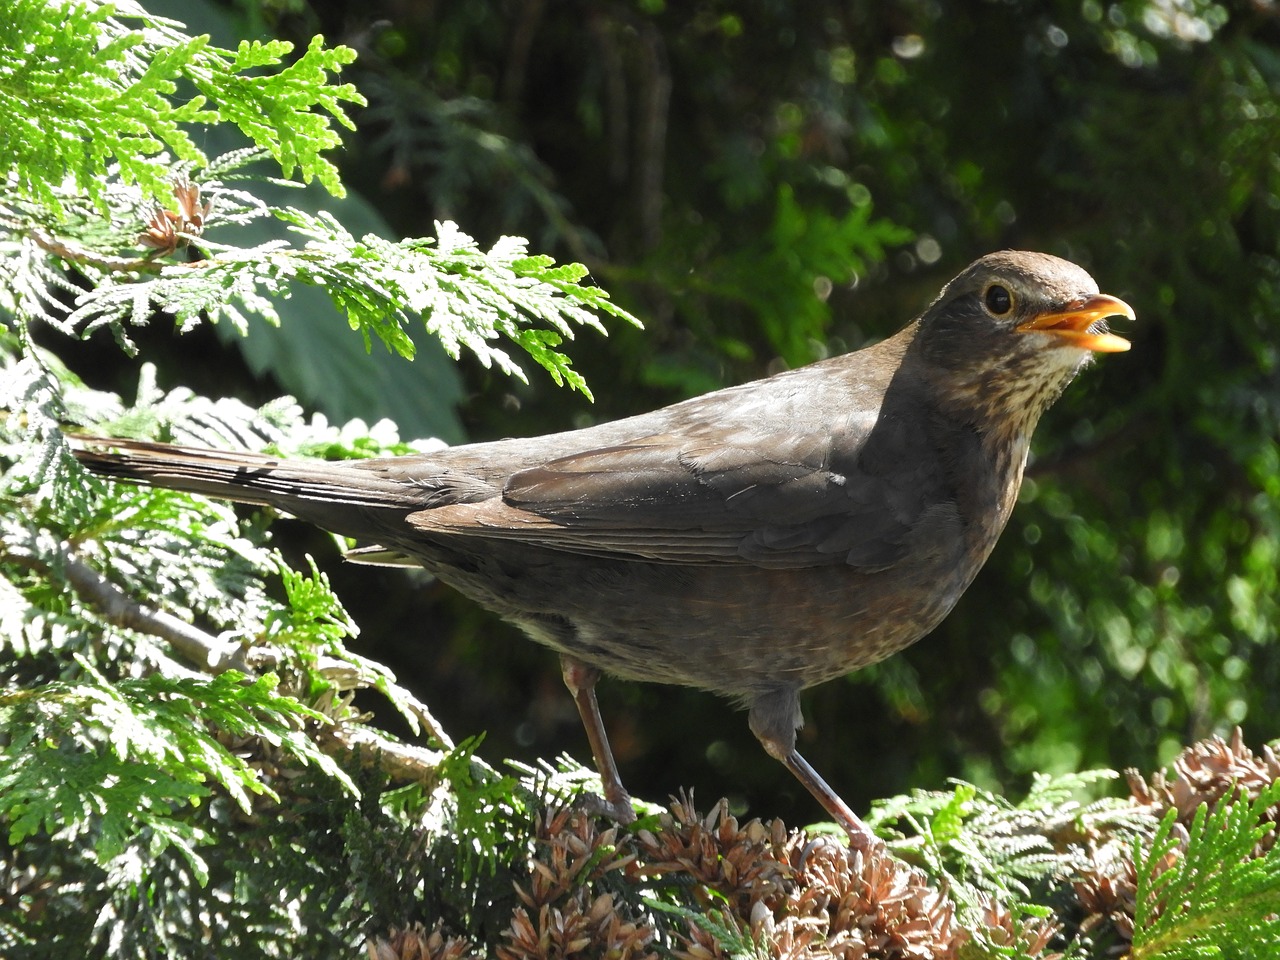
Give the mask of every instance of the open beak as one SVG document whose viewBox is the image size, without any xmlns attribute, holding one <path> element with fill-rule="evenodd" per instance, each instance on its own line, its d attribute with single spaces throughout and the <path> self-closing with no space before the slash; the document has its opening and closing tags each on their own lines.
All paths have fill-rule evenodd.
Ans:
<svg viewBox="0 0 1280 960">
<path fill-rule="evenodd" d="M 1130 349 L 1130 342 L 1107 331 L 1104 321 L 1107 317 L 1122 316 L 1132 320 L 1136 318 L 1133 309 L 1122 300 L 1105 294 L 1097 294 L 1067 305 L 1064 309 L 1040 314 L 1015 328 L 1020 332 L 1035 332 L 1051 334 L 1061 337 L 1066 345 L 1097 352 L 1122 352 Z"/>
</svg>

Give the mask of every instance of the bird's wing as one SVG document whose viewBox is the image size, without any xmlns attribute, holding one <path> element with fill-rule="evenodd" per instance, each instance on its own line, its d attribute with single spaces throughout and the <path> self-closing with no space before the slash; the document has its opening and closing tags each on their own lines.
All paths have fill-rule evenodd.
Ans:
<svg viewBox="0 0 1280 960">
<path fill-rule="evenodd" d="M 893 457 L 874 473 L 860 467 L 858 453 L 871 425 L 853 421 L 838 432 L 818 434 L 747 431 L 653 436 L 567 456 L 512 474 L 499 497 L 472 504 L 454 504 L 411 514 L 408 523 L 425 532 L 513 540 L 578 554 L 677 563 L 744 563 L 775 568 L 843 564 L 867 568 L 889 567 L 904 554 L 909 536 L 931 506 L 929 485 L 893 466 L 910 459 Z"/>
</svg>

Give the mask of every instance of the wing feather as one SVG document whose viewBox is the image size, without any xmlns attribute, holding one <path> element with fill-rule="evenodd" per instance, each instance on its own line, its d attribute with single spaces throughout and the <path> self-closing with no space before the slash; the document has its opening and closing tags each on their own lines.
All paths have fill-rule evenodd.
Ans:
<svg viewBox="0 0 1280 960">
<path fill-rule="evenodd" d="M 897 477 L 867 475 L 848 454 L 866 434 L 866 424 L 853 425 L 863 436 L 740 432 L 731 436 L 656 435 L 559 458 L 515 473 L 503 487 L 502 496 L 478 503 L 449 505 L 410 514 L 409 523 L 423 532 L 513 540 L 581 555 L 691 564 L 744 564 L 784 568 L 844 564 L 875 569 L 893 564 L 903 555 L 908 536 L 921 508 L 919 495 L 899 504 Z M 832 448 L 846 451 L 844 470 L 832 466 Z"/>
</svg>

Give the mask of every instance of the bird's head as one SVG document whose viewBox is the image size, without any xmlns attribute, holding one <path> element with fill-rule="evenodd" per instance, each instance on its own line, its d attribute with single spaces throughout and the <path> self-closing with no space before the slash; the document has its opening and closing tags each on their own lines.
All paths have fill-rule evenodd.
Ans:
<svg viewBox="0 0 1280 960">
<path fill-rule="evenodd" d="M 1095 353 L 1128 351 L 1130 342 L 1110 332 L 1105 321 L 1114 315 L 1134 319 L 1134 311 L 1123 301 L 1100 292 L 1094 279 L 1078 265 L 1046 254 L 1006 250 L 979 258 L 951 281 L 921 317 L 911 348 L 923 363 L 926 376 L 945 394 L 953 394 L 955 403 L 967 403 L 1021 431 L 1032 429 L 1040 416 Z"/>
</svg>

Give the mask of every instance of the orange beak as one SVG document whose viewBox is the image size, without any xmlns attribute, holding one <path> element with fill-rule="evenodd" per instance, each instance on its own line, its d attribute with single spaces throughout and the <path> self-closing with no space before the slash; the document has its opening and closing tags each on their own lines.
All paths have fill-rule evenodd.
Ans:
<svg viewBox="0 0 1280 960">
<path fill-rule="evenodd" d="M 1097 352 L 1122 352 L 1131 349 L 1130 341 L 1108 332 L 1093 332 L 1089 329 L 1095 322 L 1114 316 L 1122 316 L 1131 320 L 1135 319 L 1135 313 L 1129 305 L 1120 299 L 1104 294 L 1097 294 L 1067 305 L 1063 310 L 1043 313 L 1016 327 L 1019 332 L 1034 332 L 1051 334 L 1063 338 L 1065 345 Z"/>
</svg>

